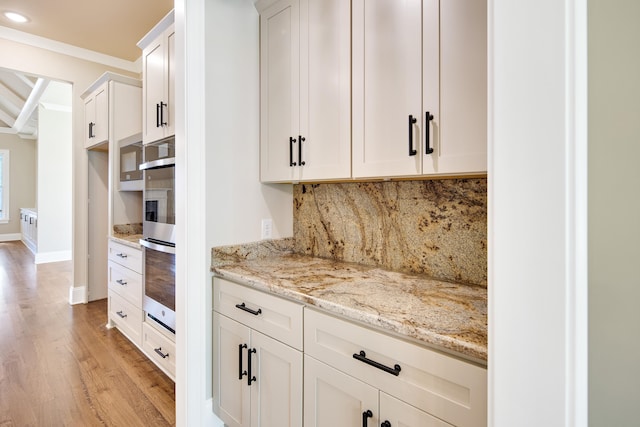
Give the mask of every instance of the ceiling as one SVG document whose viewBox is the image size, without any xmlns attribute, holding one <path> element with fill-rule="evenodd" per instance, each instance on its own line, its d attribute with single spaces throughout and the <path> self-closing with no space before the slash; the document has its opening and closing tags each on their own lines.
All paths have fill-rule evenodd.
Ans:
<svg viewBox="0 0 640 427">
<path fill-rule="evenodd" d="M 136 43 L 173 8 L 173 0 L 42 0 L 0 0 L 0 27 L 8 28 L 127 61 L 135 62 L 142 54 Z M 37 108 L 39 101 L 49 82 L 44 78 L 0 68 L 0 133 L 17 134 L 24 138 L 37 138 Z M 21 24 L 14 23 L 3 16 L 5 11 L 19 12 L 29 18 L 29 22 Z"/>
</svg>

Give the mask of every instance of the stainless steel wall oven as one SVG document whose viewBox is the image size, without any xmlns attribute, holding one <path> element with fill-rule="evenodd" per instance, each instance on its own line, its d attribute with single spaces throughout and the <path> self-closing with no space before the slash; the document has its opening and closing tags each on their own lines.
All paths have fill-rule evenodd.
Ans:
<svg viewBox="0 0 640 427">
<path fill-rule="evenodd" d="M 175 334 L 175 158 L 174 139 L 144 145 L 144 163 L 139 166 L 143 172 L 144 190 L 143 238 L 140 242 L 144 249 L 145 267 L 143 308 L 149 318 Z"/>
</svg>

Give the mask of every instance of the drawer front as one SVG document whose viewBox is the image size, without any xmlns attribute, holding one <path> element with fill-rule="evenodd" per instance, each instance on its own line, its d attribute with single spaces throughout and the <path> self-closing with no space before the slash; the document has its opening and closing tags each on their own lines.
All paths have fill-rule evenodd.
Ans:
<svg viewBox="0 0 640 427">
<path fill-rule="evenodd" d="M 140 345 L 141 340 L 143 313 L 141 309 L 134 306 L 119 295 L 113 292 L 109 292 L 109 315 L 111 322 L 115 324 L 121 332 L 122 332 L 133 342 L 137 345 Z"/>
<path fill-rule="evenodd" d="M 170 378 L 175 379 L 175 344 L 170 340 L 151 326 L 145 321 L 142 328 L 143 332 L 142 341 L 142 347 L 147 356 L 157 364 Z"/>
<path fill-rule="evenodd" d="M 219 278 L 214 278 L 214 310 L 231 318 L 249 327 L 297 349 L 302 350 L 303 339 L 302 312 L 303 306 L 299 304 Z"/>
<path fill-rule="evenodd" d="M 113 241 L 109 241 L 108 254 L 108 259 L 113 261 L 142 275 L 143 271 L 142 250 L 130 247 Z"/>
<path fill-rule="evenodd" d="M 142 296 L 143 292 L 142 283 L 142 275 L 126 268 L 115 262 L 110 260 L 108 263 L 108 284 L 109 290 L 115 292 L 128 301 L 136 307 L 141 308 L 142 306 Z"/>
<path fill-rule="evenodd" d="M 304 343 L 305 353 L 369 384 L 447 422 L 460 427 L 485 427 L 487 422 L 486 369 L 477 366 L 362 326 L 307 308 L 304 315 Z"/>
</svg>

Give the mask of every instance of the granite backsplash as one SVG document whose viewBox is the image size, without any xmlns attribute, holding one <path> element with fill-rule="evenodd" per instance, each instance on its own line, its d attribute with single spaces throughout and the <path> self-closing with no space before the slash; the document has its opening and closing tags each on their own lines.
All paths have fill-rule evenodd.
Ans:
<svg viewBox="0 0 640 427">
<path fill-rule="evenodd" d="M 383 267 L 390 270 L 428 275 L 437 279 L 487 286 L 487 178 L 459 179 L 349 183 L 294 184 L 294 220 L 293 225 L 294 247 L 295 253 Z"/>
</svg>

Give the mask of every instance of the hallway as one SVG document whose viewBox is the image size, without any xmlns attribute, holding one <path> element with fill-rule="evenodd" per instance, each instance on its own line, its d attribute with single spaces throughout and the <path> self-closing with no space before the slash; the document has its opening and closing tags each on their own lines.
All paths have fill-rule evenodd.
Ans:
<svg viewBox="0 0 640 427">
<path fill-rule="evenodd" d="M 0 246 L 0 426 L 164 426 L 175 425 L 175 384 L 115 329 L 109 330 L 105 327 L 107 319 L 107 299 L 73 306 L 68 304 L 68 294 L 71 281 L 71 262 L 65 262 L 35 265 L 33 254 L 20 242 L 2 242 Z"/>
</svg>

